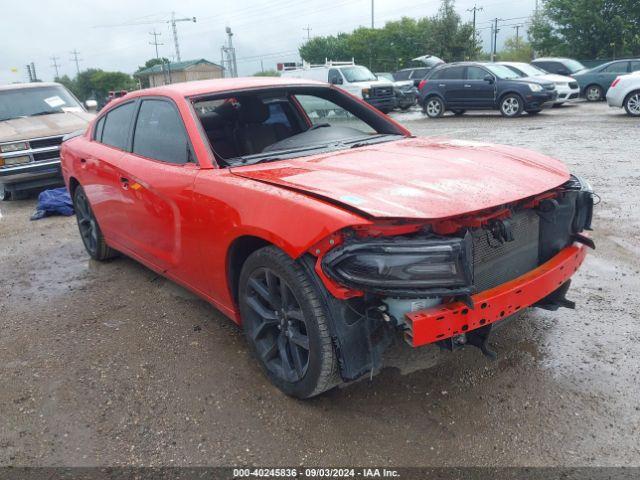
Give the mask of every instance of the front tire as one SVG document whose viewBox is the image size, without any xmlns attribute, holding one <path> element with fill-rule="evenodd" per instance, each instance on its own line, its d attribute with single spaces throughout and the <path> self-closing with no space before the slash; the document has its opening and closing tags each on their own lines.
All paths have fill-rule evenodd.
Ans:
<svg viewBox="0 0 640 480">
<path fill-rule="evenodd" d="M 524 107 L 524 103 L 522 99 L 519 95 L 515 94 L 507 94 L 500 102 L 500 111 L 503 116 L 509 118 L 514 118 L 519 116 L 522 114 Z"/>
<path fill-rule="evenodd" d="M 11 197 L 11 193 L 2 185 L 0 185 L 0 201 L 6 201 L 10 200 Z"/>
<path fill-rule="evenodd" d="M 433 96 L 426 99 L 423 107 L 425 112 L 429 118 L 439 118 L 443 116 L 445 109 L 444 103 L 438 96 Z"/>
<path fill-rule="evenodd" d="M 640 116 L 640 90 L 631 92 L 625 99 L 624 102 L 624 107 L 628 115 L 635 117 Z"/>
<path fill-rule="evenodd" d="M 74 191 L 73 202 L 75 212 L 78 226 L 83 243 L 87 252 L 94 260 L 101 261 L 107 260 L 117 255 L 116 251 L 112 249 L 107 245 L 96 218 L 92 210 L 88 199 L 82 187 L 78 186 Z"/>
<path fill-rule="evenodd" d="M 337 371 L 337 360 L 334 350 L 327 320 L 329 314 L 320 299 L 320 293 L 303 268 L 280 249 L 270 246 L 253 252 L 243 265 L 239 285 L 239 306 L 246 337 L 251 351 L 272 383 L 286 394 L 301 399 L 308 398 L 321 394 L 340 383 Z"/>
<path fill-rule="evenodd" d="M 586 99 L 590 102 L 598 102 L 602 100 L 604 96 L 603 89 L 598 85 L 591 85 L 586 88 L 585 95 Z"/>
</svg>

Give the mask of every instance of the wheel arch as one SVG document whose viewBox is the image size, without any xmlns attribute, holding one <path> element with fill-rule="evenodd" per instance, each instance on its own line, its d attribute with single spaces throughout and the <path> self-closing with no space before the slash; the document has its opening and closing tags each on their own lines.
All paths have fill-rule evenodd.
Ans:
<svg viewBox="0 0 640 480">
<path fill-rule="evenodd" d="M 497 106 L 499 107 L 502 101 L 506 96 L 511 94 L 516 95 L 522 100 L 524 107 L 525 101 L 524 94 L 516 89 L 509 88 L 511 89 L 506 90 L 499 95 L 498 94 L 497 101 Z"/>
<path fill-rule="evenodd" d="M 234 239 L 227 250 L 226 261 L 226 266 L 227 280 L 232 299 L 237 305 L 238 299 L 238 292 L 240 276 L 243 266 L 249 256 L 254 252 L 262 248 L 275 244 L 261 237 L 253 235 L 243 235 Z"/>
<path fill-rule="evenodd" d="M 425 105 L 428 100 L 434 97 L 436 97 L 440 99 L 443 103 L 444 107 L 447 108 L 447 103 L 444 97 L 440 92 L 437 92 L 433 91 L 435 92 L 430 92 L 424 96 L 422 103 L 423 107 Z"/>
</svg>

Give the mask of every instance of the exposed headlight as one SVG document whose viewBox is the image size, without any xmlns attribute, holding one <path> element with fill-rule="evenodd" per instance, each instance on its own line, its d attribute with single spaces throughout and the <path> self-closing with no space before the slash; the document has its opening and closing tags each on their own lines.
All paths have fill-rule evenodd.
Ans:
<svg viewBox="0 0 640 480">
<path fill-rule="evenodd" d="M 11 166 L 28 163 L 31 161 L 31 157 L 27 155 L 23 155 L 21 156 L 17 156 L 13 157 L 5 158 L 0 157 L 0 167 L 3 166 Z"/>
<path fill-rule="evenodd" d="M 370 94 L 370 89 L 368 88 L 363 88 L 362 90 L 362 94 L 363 98 L 369 98 Z"/>
<path fill-rule="evenodd" d="M 541 85 L 537 84 L 530 83 L 529 86 L 530 90 L 533 92 L 539 92 L 543 90 L 543 88 Z"/>
<path fill-rule="evenodd" d="M 15 142 L 17 143 L 12 143 L 1 145 L 0 146 L 0 153 L 8 153 L 28 149 L 29 147 L 27 142 Z"/>
<path fill-rule="evenodd" d="M 440 293 L 444 290 L 453 290 L 472 286 L 473 276 L 471 268 L 472 248 L 471 235 L 462 238 L 378 239 L 348 243 L 329 252 L 323 259 L 323 271 L 336 281 L 349 287 L 367 291 L 403 294 L 403 292 L 412 292 L 439 289 Z"/>
</svg>

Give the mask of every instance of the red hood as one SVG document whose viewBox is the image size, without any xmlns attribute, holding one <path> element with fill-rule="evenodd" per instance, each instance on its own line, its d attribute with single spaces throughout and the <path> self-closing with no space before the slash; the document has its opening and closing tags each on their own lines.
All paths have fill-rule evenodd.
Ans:
<svg viewBox="0 0 640 480">
<path fill-rule="evenodd" d="M 233 173 L 240 176 L 309 193 L 350 207 L 373 217 L 413 218 L 420 219 L 443 219 L 511 203 L 553 189 L 569 179 L 568 169 L 561 162 L 525 149 L 473 142 L 436 139 L 406 139 L 356 149 L 231 169 Z"/>
</svg>

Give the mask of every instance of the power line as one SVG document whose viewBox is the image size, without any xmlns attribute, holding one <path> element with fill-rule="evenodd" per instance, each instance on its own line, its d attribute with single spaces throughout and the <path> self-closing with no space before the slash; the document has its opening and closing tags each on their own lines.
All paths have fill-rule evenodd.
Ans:
<svg viewBox="0 0 640 480">
<path fill-rule="evenodd" d="M 60 57 L 58 57 L 54 55 L 55 56 L 50 57 L 50 58 L 52 61 L 53 62 L 51 66 L 55 69 L 55 79 L 58 79 L 59 77 L 59 66 L 61 66 L 57 63 L 57 59 L 58 61 Z"/>
<path fill-rule="evenodd" d="M 71 52 L 69 53 L 74 57 L 70 60 L 73 61 L 76 65 L 76 69 L 78 75 L 80 73 L 79 66 L 79 62 L 82 60 L 78 58 L 80 52 L 77 51 L 77 49 L 75 49 Z"/>
</svg>

